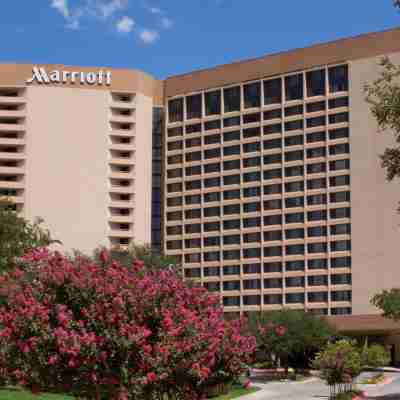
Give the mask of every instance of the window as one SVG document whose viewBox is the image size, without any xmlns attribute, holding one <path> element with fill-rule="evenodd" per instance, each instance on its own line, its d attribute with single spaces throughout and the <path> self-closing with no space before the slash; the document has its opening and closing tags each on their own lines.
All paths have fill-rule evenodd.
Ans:
<svg viewBox="0 0 400 400">
<path fill-rule="evenodd" d="M 323 242 L 319 242 L 321 243 L 309 243 L 307 247 L 308 247 L 308 252 L 309 254 L 318 253 L 325 253 L 327 250 L 327 243 Z"/>
<path fill-rule="evenodd" d="M 324 163 L 317 163 L 313 164 L 308 164 L 307 167 L 307 174 L 322 173 L 326 172 L 326 164 Z"/>
<path fill-rule="evenodd" d="M 329 136 L 330 140 L 340 139 L 341 138 L 345 138 L 349 137 L 349 128 L 345 127 L 347 128 L 342 128 L 331 130 L 329 132 Z"/>
<path fill-rule="evenodd" d="M 331 300 L 334 301 L 352 301 L 352 292 L 350 291 L 332 291 L 331 296 Z"/>
<path fill-rule="evenodd" d="M 199 195 L 191 195 L 189 196 L 185 196 L 185 204 L 187 205 L 196 204 L 200 204 L 201 202 L 201 196 Z"/>
<path fill-rule="evenodd" d="M 219 261 L 220 259 L 220 255 L 219 251 L 214 251 L 212 252 L 205 252 L 204 255 L 204 261 L 207 262 Z"/>
<path fill-rule="evenodd" d="M 349 121 L 349 113 L 345 112 L 342 113 L 334 114 L 329 115 L 329 123 L 332 124 L 347 122 Z"/>
<path fill-rule="evenodd" d="M 240 258 L 240 250 L 225 250 L 227 251 L 223 251 L 223 259 L 226 260 L 239 260 Z"/>
<path fill-rule="evenodd" d="M 264 295 L 264 304 L 282 304 L 282 295 L 280 294 L 267 294 L 269 295 Z"/>
<path fill-rule="evenodd" d="M 303 128 L 303 120 L 294 120 L 296 121 L 291 121 L 285 122 L 285 131 L 288 132 L 286 131 L 298 130 L 302 130 Z"/>
<path fill-rule="evenodd" d="M 264 273 L 271 273 L 282 272 L 282 263 L 280 262 L 270 262 L 268 263 L 264 263 Z"/>
<path fill-rule="evenodd" d="M 197 278 L 201 277 L 201 269 L 199 268 L 195 268 L 191 269 L 185 269 L 185 277 L 188 278 Z"/>
<path fill-rule="evenodd" d="M 224 193 L 224 200 L 231 200 L 240 199 L 240 190 L 238 189 L 236 190 L 225 190 Z"/>
<path fill-rule="evenodd" d="M 350 184 L 350 176 L 348 175 L 340 175 L 342 176 L 338 176 L 330 177 L 330 185 L 331 187 L 340 186 L 345 186 Z"/>
<path fill-rule="evenodd" d="M 230 132 L 224 132 L 224 142 L 226 142 L 236 140 L 240 140 L 240 131 L 232 131 Z"/>
<path fill-rule="evenodd" d="M 186 139 L 185 143 L 185 147 L 188 148 L 199 146 L 201 146 L 201 138 L 200 137 L 196 138 Z"/>
<path fill-rule="evenodd" d="M 236 145 L 232 146 L 228 146 L 223 148 L 223 150 L 224 156 L 239 155 L 240 153 L 240 145 Z"/>
<path fill-rule="evenodd" d="M 330 170 L 333 171 L 347 169 L 351 168 L 350 167 L 350 160 L 348 159 L 345 159 L 341 160 L 332 161 L 328 164 L 330 165 Z"/>
<path fill-rule="evenodd" d="M 180 240 L 175 240 L 173 241 L 167 241 L 167 249 L 172 250 L 182 249 L 182 241 Z"/>
<path fill-rule="evenodd" d="M 169 184 L 167 185 L 168 193 L 179 192 L 183 191 L 182 190 L 182 183 L 176 183 L 172 184 Z"/>
<path fill-rule="evenodd" d="M 227 205 L 223 207 L 223 209 L 224 215 L 239 214 L 240 214 L 240 204 L 230 204 L 232 205 Z"/>
<path fill-rule="evenodd" d="M 202 152 L 199 151 L 195 152 L 187 153 L 185 159 L 186 157 L 186 161 L 189 162 L 197 161 L 201 160 L 201 153 Z"/>
<path fill-rule="evenodd" d="M 286 277 L 285 280 L 286 287 L 304 287 L 305 282 L 305 278 L 303 277 Z"/>
<path fill-rule="evenodd" d="M 205 112 L 206 116 L 211 115 L 220 114 L 221 112 L 221 90 L 216 90 L 218 91 L 214 91 L 205 93 Z"/>
<path fill-rule="evenodd" d="M 289 198 L 286 198 L 285 201 L 285 206 L 286 208 L 303 207 L 304 205 L 304 197 L 293 197 Z"/>
<path fill-rule="evenodd" d="M 193 209 L 189 210 L 186 210 L 185 213 L 185 218 L 188 219 L 192 219 L 201 218 L 201 209 Z"/>
<path fill-rule="evenodd" d="M 271 225 L 281 225 L 282 223 L 282 215 L 278 214 L 276 215 L 264 216 L 264 225 L 270 226 Z"/>
<path fill-rule="evenodd" d="M 230 127 L 240 125 L 240 116 L 235 116 L 237 117 L 233 117 L 225 118 L 223 121 L 223 126 L 226 127 Z"/>
<path fill-rule="evenodd" d="M 325 226 L 316 226 L 314 227 L 310 227 L 307 229 L 307 233 L 308 237 L 323 237 L 327 236 L 327 227 Z"/>
<path fill-rule="evenodd" d="M 326 107 L 325 101 L 320 101 L 318 102 L 308 103 L 306 106 L 306 111 L 307 113 L 311 113 L 316 112 L 323 111 L 327 108 Z"/>
<path fill-rule="evenodd" d="M 351 241 L 349 240 L 342 240 L 340 241 L 331 242 L 330 244 L 331 250 L 332 252 L 345 251 L 351 251 Z"/>
<path fill-rule="evenodd" d="M 220 244 L 220 237 L 218 236 L 216 237 L 207 237 L 203 239 L 203 245 L 206 247 L 219 246 Z"/>
<path fill-rule="evenodd" d="M 329 68 L 329 91 L 332 93 L 344 91 L 348 91 L 348 66 L 346 65 L 341 65 L 343 66 L 338 66 Z"/>
<path fill-rule="evenodd" d="M 171 123 L 183 121 L 183 98 L 178 98 L 180 99 L 174 99 L 169 101 L 168 104 L 168 110 L 169 122 Z"/>
<path fill-rule="evenodd" d="M 304 229 L 302 228 L 298 228 L 300 229 L 291 229 L 285 230 L 285 236 L 287 240 L 292 239 L 300 239 L 304 238 Z"/>
<path fill-rule="evenodd" d="M 188 190 L 196 190 L 201 189 L 202 183 L 200 180 L 195 180 L 197 181 L 191 181 L 185 182 L 185 189 Z"/>
<path fill-rule="evenodd" d="M 172 169 L 167 171 L 167 176 L 169 179 L 182 177 L 182 169 L 178 168 L 180 169 Z"/>
<path fill-rule="evenodd" d="M 216 222 L 210 222 L 204 223 L 204 232 L 220 231 L 220 222 L 218 221 L 214 221 Z"/>
<path fill-rule="evenodd" d="M 282 125 L 281 123 L 277 123 L 279 124 L 266 125 L 263 127 L 263 131 L 264 135 L 281 133 L 282 131 Z"/>
<path fill-rule="evenodd" d="M 326 178 L 321 178 L 317 179 L 307 180 L 307 187 L 309 190 L 326 188 Z"/>
<path fill-rule="evenodd" d="M 286 137 L 285 140 L 285 145 L 286 147 L 290 146 L 299 145 L 303 145 L 303 135 L 295 135 L 297 136 Z"/>
<path fill-rule="evenodd" d="M 334 268 L 351 268 L 351 257 L 337 257 L 331 259 L 331 267 Z"/>
<path fill-rule="evenodd" d="M 213 178 L 209 178 L 204 180 L 204 186 L 205 188 L 218 187 L 220 186 L 220 177 L 215 177 Z"/>
<path fill-rule="evenodd" d="M 280 199 L 272 199 L 274 200 L 269 200 L 264 202 L 264 210 L 268 210 L 281 209 L 282 207 L 282 200 Z"/>
<path fill-rule="evenodd" d="M 326 133 L 323 131 L 319 132 L 307 133 L 307 143 L 313 143 L 326 140 Z"/>
<path fill-rule="evenodd" d="M 226 275 L 239 275 L 240 273 L 240 265 L 232 265 L 228 266 L 224 266 L 223 269 L 223 274 Z"/>
<path fill-rule="evenodd" d="M 243 138 L 258 137 L 261 135 L 260 127 L 251 127 L 253 128 L 249 128 L 243 129 Z"/>
<path fill-rule="evenodd" d="M 272 247 L 265 247 L 264 250 L 264 257 L 277 257 L 282 255 L 282 247 L 280 246 L 276 246 Z"/>
<path fill-rule="evenodd" d="M 269 154 L 268 156 L 264 156 L 264 164 L 280 164 L 282 161 L 282 154 L 278 153 L 280 154 Z"/>
<path fill-rule="evenodd" d="M 186 239 L 185 242 L 185 248 L 200 248 L 201 246 L 201 239 Z"/>
<path fill-rule="evenodd" d="M 197 165 L 195 166 L 187 167 L 185 170 L 185 175 L 187 176 L 200 175 L 201 173 L 201 165 Z"/>
<path fill-rule="evenodd" d="M 307 149 L 307 158 L 314 158 L 325 157 L 326 155 L 326 148 L 324 147 L 317 147 L 315 148 Z"/>
<path fill-rule="evenodd" d="M 352 280 L 351 278 L 351 274 L 334 274 L 336 275 L 331 275 L 331 284 L 337 285 L 350 284 L 351 284 Z"/>
<path fill-rule="evenodd" d="M 346 218 L 350 218 L 351 212 L 350 213 L 350 208 L 346 207 L 342 208 L 332 209 L 330 211 L 330 218 L 333 219 Z"/>
<path fill-rule="evenodd" d="M 220 172 L 221 168 L 219 163 L 213 163 L 209 164 L 205 164 L 204 167 L 204 173 L 207 173 Z"/>
<path fill-rule="evenodd" d="M 285 170 L 285 176 L 287 177 L 302 176 L 304 172 L 304 170 L 303 166 L 294 166 L 292 167 L 286 167 Z"/>
<path fill-rule="evenodd" d="M 350 307 L 339 307 L 337 308 L 332 308 L 331 310 L 331 314 L 334 315 L 350 315 L 352 312 L 352 308 Z"/>
<path fill-rule="evenodd" d="M 173 128 L 169 128 L 168 131 L 168 137 L 182 136 L 183 134 L 183 128 L 181 127 L 177 127 Z"/>
<path fill-rule="evenodd" d="M 348 107 L 349 105 L 349 98 L 347 97 L 339 97 L 341 98 L 330 99 L 329 102 L 329 109 L 331 109 L 343 107 Z"/>
<path fill-rule="evenodd" d="M 205 288 L 210 292 L 220 291 L 220 282 L 205 282 L 204 285 Z"/>
<path fill-rule="evenodd" d="M 175 164 L 179 164 L 182 163 L 182 155 L 180 154 L 172 156 L 170 156 L 168 157 L 167 161 L 169 165 Z"/>
<path fill-rule="evenodd" d="M 227 88 L 223 90 L 224 96 L 224 112 L 226 113 L 236 111 L 240 111 L 241 99 L 241 93 L 240 86 L 236 86 L 236 87 Z"/>
<path fill-rule="evenodd" d="M 281 108 L 276 109 L 267 111 L 264 112 L 264 116 L 263 116 L 265 121 L 273 119 L 282 118 L 282 112 Z"/>
<path fill-rule="evenodd" d="M 307 196 L 307 204 L 310 205 L 315 205 L 326 204 L 327 200 L 327 198 L 326 194 L 316 194 L 318 195 L 313 195 Z"/>
<path fill-rule="evenodd" d="M 240 306 L 240 297 L 223 297 L 223 305 L 226 306 Z"/>
<path fill-rule="evenodd" d="M 261 113 L 254 113 L 250 114 L 247 114 L 243 115 L 243 124 L 253 123 L 260 122 L 261 120 Z M 258 132 L 260 131 L 258 130 L 257 130 Z"/>
<path fill-rule="evenodd" d="M 223 290 L 225 291 L 240 290 L 240 281 L 227 281 L 223 282 Z"/>
<path fill-rule="evenodd" d="M 224 176 L 223 179 L 224 185 L 231 185 L 240 184 L 240 175 L 230 175 L 228 176 Z"/>
<path fill-rule="evenodd" d="M 319 269 L 327 269 L 328 263 L 327 264 L 327 259 L 309 259 L 308 262 L 308 269 L 312 270 Z"/>
<path fill-rule="evenodd" d="M 312 292 L 308 293 L 308 300 L 310 303 L 327 302 L 328 300 L 328 293 L 326 292 Z"/>
<path fill-rule="evenodd" d="M 315 221 L 326 220 L 327 218 L 327 211 L 325 210 L 318 210 L 314 211 L 310 211 L 307 213 L 307 217 L 308 221 Z"/>
<path fill-rule="evenodd" d="M 296 74 L 298 75 L 293 75 L 285 77 L 285 95 L 286 101 L 295 100 L 299 100 L 303 99 L 303 74 Z"/>
<path fill-rule="evenodd" d="M 281 78 L 278 78 L 269 80 L 263 82 L 264 86 L 264 105 L 274 104 L 277 103 L 281 103 L 282 99 L 282 83 Z"/>
<path fill-rule="evenodd" d="M 198 133 L 201 132 L 201 124 L 193 124 L 191 125 L 187 125 L 185 128 L 186 134 Z"/>
<path fill-rule="evenodd" d="M 223 226 L 224 230 L 236 229 L 240 229 L 241 226 L 240 221 L 241 220 L 226 220 L 228 221 L 223 221 Z"/>
<path fill-rule="evenodd" d="M 261 296 L 259 295 L 249 295 L 247 296 L 243 296 L 243 305 L 248 306 L 256 305 L 260 305 L 261 303 Z"/>
<path fill-rule="evenodd" d="M 246 153 L 251 152 L 255 152 L 260 151 L 261 143 L 259 142 L 252 142 L 254 143 L 249 143 L 243 144 L 243 152 Z"/>
<path fill-rule="evenodd" d="M 264 150 L 268 150 L 276 148 L 281 148 L 282 146 L 282 141 L 279 137 L 278 139 L 266 140 L 263 142 Z"/>
<path fill-rule="evenodd" d="M 221 127 L 221 122 L 218 118 L 218 120 L 206 121 L 204 124 L 204 129 L 205 131 L 212 130 L 220 129 Z"/>
<path fill-rule="evenodd" d="M 286 214 L 285 217 L 285 221 L 287 224 L 294 223 L 304 223 L 304 214 L 302 213 L 292 213 L 290 214 Z"/>
<path fill-rule="evenodd" d="M 221 197 L 219 192 L 211 192 L 209 193 L 205 193 L 204 196 L 204 202 L 213 202 L 220 201 L 220 197 Z"/>
<path fill-rule="evenodd" d="M 168 145 L 168 151 L 181 150 L 183 146 L 182 143 L 182 141 L 177 141 L 173 142 L 169 142 Z"/>
<path fill-rule="evenodd" d="M 254 280 L 243 280 L 243 289 L 245 290 L 249 290 L 260 289 L 261 287 L 261 281 L 257 279 L 252 279 Z"/>
<path fill-rule="evenodd" d="M 190 234 L 197 233 L 201 233 L 201 224 L 187 224 L 189 225 L 185 225 L 185 233 Z"/>
<path fill-rule="evenodd" d="M 226 245 L 233 245 L 240 244 L 240 235 L 228 235 L 223 237 L 223 244 Z"/>
<path fill-rule="evenodd" d="M 290 245 L 286 246 L 286 255 L 303 255 L 304 253 L 304 245 L 302 244 L 298 244 L 294 245 Z"/>
<path fill-rule="evenodd" d="M 308 276 L 308 285 L 311 286 L 326 286 L 328 283 L 328 279 L 327 275 L 316 275 L 312 276 Z"/>
<path fill-rule="evenodd" d="M 324 126 L 326 122 L 326 120 L 325 116 L 317 116 L 319 117 L 309 118 L 308 118 L 306 122 L 307 124 L 307 128 L 311 128 L 320 126 Z"/>
<path fill-rule="evenodd" d="M 258 202 L 254 202 L 252 203 L 245 203 L 243 206 L 243 212 L 245 213 L 256 212 L 261 210 L 261 204 Z"/>
<path fill-rule="evenodd" d="M 240 170 L 240 160 L 231 160 L 229 161 L 224 161 L 223 166 L 224 171 L 237 169 Z"/>
<path fill-rule="evenodd" d="M 350 200 L 350 192 L 348 191 L 342 191 L 344 192 L 339 192 L 331 193 L 330 196 L 330 202 L 334 203 L 341 202 L 349 202 Z"/>
<path fill-rule="evenodd" d="M 212 135 L 206 136 L 204 138 L 204 143 L 205 145 L 221 143 L 221 136 L 218 134 L 214 135 Z"/>
<path fill-rule="evenodd" d="M 259 82 L 256 82 L 245 85 L 244 85 L 243 89 L 244 93 L 244 108 L 249 108 L 260 107 L 261 97 L 261 83 Z"/>
<path fill-rule="evenodd" d="M 304 271 L 305 267 L 305 263 L 304 260 L 295 260 L 291 261 L 286 261 L 285 266 L 286 271 Z"/>
<path fill-rule="evenodd" d="M 182 233 L 182 226 L 170 226 L 172 227 L 167 227 L 167 235 L 181 235 Z"/>
<path fill-rule="evenodd" d="M 282 279 L 280 278 L 273 278 L 269 279 L 264 279 L 264 288 L 267 289 L 271 289 L 282 288 Z"/>
<path fill-rule="evenodd" d="M 280 184 L 274 184 L 272 185 L 264 186 L 264 194 L 267 195 L 278 194 L 282 193 L 282 185 Z"/>
<path fill-rule="evenodd" d="M 212 148 L 214 149 L 209 149 L 204 151 L 204 158 L 207 159 L 219 157 L 221 156 L 221 149 L 219 148 Z"/>
<path fill-rule="evenodd" d="M 243 189 L 243 197 L 247 198 L 250 197 L 259 197 L 261 194 L 261 188 L 259 187 L 250 187 L 252 188 L 247 188 Z"/>
<path fill-rule="evenodd" d="M 202 98 L 201 94 L 196 94 L 198 95 L 187 96 L 186 99 L 186 115 L 187 119 L 201 118 L 202 116 Z"/>
<path fill-rule="evenodd" d="M 200 254 L 186 254 L 184 260 L 185 258 L 185 263 L 196 263 L 200 262 L 201 259 Z"/>
<path fill-rule="evenodd" d="M 295 182 L 285 183 L 285 192 L 289 193 L 292 192 L 304 191 L 304 182 L 302 181 L 299 181 Z"/>
<path fill-rule="evenodd" d="M 293 116 L 296 115 L 303 114 L 303 105 L 295 105 L 297 106 L 286 107 L 285 110 L 285 117 Z"/>
<path fill-rule="evenodd" d="M 303 151 L 301 150 L 299 150 L 297 151 L 286 152 L 285 155 L 285 160 L 286 162 L 299 161 L 303 160 Z"/>
<path fill-rule="evenodd" d="M 282 239 L 282 231 L 280 230 L 277 230 L 273 231 L 268 231 L 264 232 L 264 241 L 281 241 Z"/>
<path fill-rule="evenodd" d="M 315 71 L 311 71 L 306 73 L 307 89 L 307 95 L 308 97 L 319 96 L 325 95 L 325 70 L 317 70 Z"/>
<path fill-rule="evenodd" d="M 253 158 L 248 158 L 243 160 L 243 167 L 246 168 L 252 167 L 256 167 L 261 165 L 261 158 L 259 157 L 251 157 Z"/>
<path fill-rule="evenodd" d="M 282 171 L 279 167 L 279 169 L 273 169 L 264 171 L 264 180 L 275 179 L 283 178 L 282 177 Z"/>
<path fill-rule="evenodd" d="M 255 218 L 247 218 L 243 220 L 243 227 L 246 228 L 250 228 L 259 227 L 261 224 L 261 218 L 257 217 L 253 217 Z"/>
<path fill-rule="evenodd" d="M 219 206 L 217 207 L 212 207 L 204 208 L 204 217 L 213 217 L 220 216 L 220 208 Z"/>
</svg>

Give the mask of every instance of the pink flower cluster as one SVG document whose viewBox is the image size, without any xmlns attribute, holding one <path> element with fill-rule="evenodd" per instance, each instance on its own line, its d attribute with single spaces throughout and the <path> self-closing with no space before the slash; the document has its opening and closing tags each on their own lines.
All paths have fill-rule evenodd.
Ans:
<svg viewBox="0 0 400 400">
<path fill-rule="evenodd" d="M 83 258 L 71 260 L 58 253 L 41 250 L 24 255 L 23 262 L 30 264 L 26 272 L 16 270 L 0 277 L 0 375 L 10 383 L 22 385 L 33 390 L 49 390 L 70 393 L 80 397 L 93 398 L 143 399 L 173 394 L 176 399 L 200 399 L 206 384 L 217 379 L 221 372 L 232 379 L 241 374 L 255 349 L 255 339 L 241 334 L 242 328 L 240 321 L 229 323 L 223 321 L 223 312 L 218 299 L 200 287 L 189 287 L 173 272 L 166 270 L 156 272 L 143 268 L 143 263 L 138 261 L 130 268 L 109 261 L 107 253 L 101 255 L 102 266 Z"/>
</svg>

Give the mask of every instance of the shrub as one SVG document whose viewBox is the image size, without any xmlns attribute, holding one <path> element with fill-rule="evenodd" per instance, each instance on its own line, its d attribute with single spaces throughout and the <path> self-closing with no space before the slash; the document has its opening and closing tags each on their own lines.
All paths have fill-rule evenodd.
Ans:
<svg viewBox="0 0 400 400">
<path fill-rule="evenodd" d="M 386 366 L 390 363 L 391 357 L 390 352 L 385 349 L 383 345 L 377 344 L 372 344 L 372 345 L 363 349 L 361 353 L 362 365 L 370 367 L 375 368 Z"/>
<path fill-rule="evenodd" d="M 9 384 L 20 385 L 35 391 L 67 392 L 78 397 L 92 399 L 196 399 L 201 397 L 206 383 L 218 381 L 221 371 L 225 373 L 224 380 L 232 380 L 242 373 L 255 347 L 255 338 L 242 336 L 240 322 L 227 323 L 223 321 L 223 311 L 218 298 L 212 296 L 202 287 L 187 287 L 173 271 L 163 270 L 157 272 L 143 268 L 143 262 L 135 262 L 132 267 L 125 267 L 116 262 L 109 262 L 107 252 L 101 254 L 101 264 L 96 264 L 85 258 L 68 259 L 59 254 L 41 250 L 25 255 L 23 270 L 16 269 L 0 277 L 0 374 Z"/>
</svg>

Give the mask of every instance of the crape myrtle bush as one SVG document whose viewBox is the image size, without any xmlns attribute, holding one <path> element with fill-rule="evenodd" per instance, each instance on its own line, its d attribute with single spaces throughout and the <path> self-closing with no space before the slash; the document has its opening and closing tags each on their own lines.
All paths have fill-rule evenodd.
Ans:
<svg viewBox="0 0 400 400">
<path fill-rule="evenodd" d="M 62 392 L 89 399 L 201 399 L 207 385 L 235 379 L 243 372 L 255 349 L 255 338 L 241 334 L 242 325 L 241 321 L 223 322 L 223 311 L 218 299 L 200 287 L 188 287 L 172 270 L 153 271 L 137 261 L 129 268 L 108 260 L 108 254 L 102 251 L 100 264 L 84 258 L 69 259 L 58 253 L 45 250 L 34 250 L 23 257 L 21 267 L 0 276 L 0 380 L 8 384 L 20 385 L 35 392 L 42 391 Z"/>
</svg>

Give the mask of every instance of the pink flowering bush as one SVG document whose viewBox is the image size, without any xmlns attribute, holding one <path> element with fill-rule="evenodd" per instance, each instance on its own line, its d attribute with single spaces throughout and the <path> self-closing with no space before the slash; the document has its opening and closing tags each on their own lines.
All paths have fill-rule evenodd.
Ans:
<svg viewBox="0 0 400 400">
<path fill-rule="evenodd" d="M 241 322 L 225 323 L 222 317 L 223 312 L 218 299 L 199 287 L 189 287 L 172 271 L 163 270 L 155 272 L 136 261 L 130 269 L 108 259 L 107 253 L 102 252 L 100 265 L 83 258 L 68 259 L 57 253 L 42 250 L 29 253 L 23 258 L 23 266 L 0 276 L 0 381 L 23 386 L 35 392 L 43 391 L 64 392 L 83 398 L 111 399 L 201 399 L 207 385 L 223 378 L 233 380 L 241 374 L 255 349 L 255 338 L 241 334 Z"/>
</svg>

